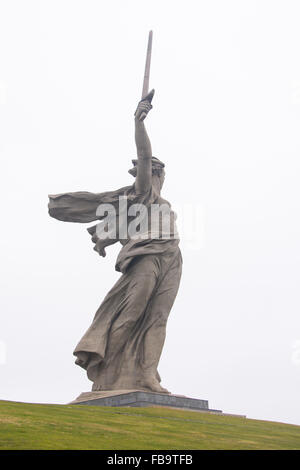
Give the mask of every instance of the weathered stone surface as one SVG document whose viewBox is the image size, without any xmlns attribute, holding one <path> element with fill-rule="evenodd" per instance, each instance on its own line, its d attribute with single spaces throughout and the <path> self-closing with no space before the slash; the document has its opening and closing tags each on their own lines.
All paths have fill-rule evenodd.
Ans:
<svg viewBox="0 0 300 470">
<path fill-rule="evenodd" d="M 93 193 L 82 191 L 50 195 L 49 210 L 50 216 L 62 221 L 82 223 L 97 221 L 97 225 L 88 228 L 97 252 L 104 257 L 106 247 L 118 242 L 122 245 L 115 267 L 122 275 L 106 296 L 96 313 L 91 325 L 75 348 L 76 363 L 87 371 L 87 376 L 93 382 L 92 391 L 131 390 L 143 390 L 160 393 L 170 393 L 160 385 L 161 378 L 157 370 L 165 339 L 167 320 L 175 300 L 181 279 L 182 261 L 176 224 L 176 216 L 169 202 L 160 197 L 165 175 L 164 163 L 152 155 L 151 145 L 144 124 L 138 117 L 148 114 L 153 96 L 151 92 L 139 103 L 135 116 L 135 136 L 137 151 L 137 159 L 132 160 L 134 166 L 129 173 L 136 178 L 133 185 L 102 193 Z M 128 227 L 132 222 L 133 217 L 130 209 L 138 207 L 145 210 L 139 209 L 143 215 L 137 224 L 142 232 L 132 234 Z M 107 222 L 104 215 L 108 205 L 112 209 L 114 216 Z M 109 224 L 110 238 L 101 238 Z M 158 224 L 154 223 L 158 207 L 161 211 Z M 126 211 L 120 203 L 120 198 L 126 201 Z M 106 207 L 102 216 L 99 212 L 99 206 Z"/>
</svg>

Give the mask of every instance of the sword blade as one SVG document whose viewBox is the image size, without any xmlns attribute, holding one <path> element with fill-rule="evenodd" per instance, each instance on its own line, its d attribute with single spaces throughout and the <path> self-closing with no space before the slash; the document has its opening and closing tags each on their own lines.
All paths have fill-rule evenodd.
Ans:
<svg viewBox="0 0 300 470">
<path fill-rule="evenodd" d="M 153 33 L 152 30 L 149 32 L 148 41 L 147 51 L 146 58 L 145 69 L 143 85 L 142 94 L 142 99 L 148 94 L 149 90 L 150 67 L 151 63 L 152 43 L 152 41 Z"/>
</svg>

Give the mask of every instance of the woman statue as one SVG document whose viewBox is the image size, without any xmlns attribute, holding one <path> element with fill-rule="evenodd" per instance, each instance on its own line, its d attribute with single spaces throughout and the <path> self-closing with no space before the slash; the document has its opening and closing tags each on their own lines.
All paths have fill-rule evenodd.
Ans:
<svg viewBox="0 0 300 470">
<path fill-rule="evenodd" d="M 88 378 L 93 382 L 92 391 L 113 390 L 144 390 L 163 393 L 169 393 L 160 383 L 160 378 L 157 369 L 165 338 L 167 320 L 178 290 L 181 276 L 182 261 L 175 221 L 175 215 L 169 203 L 160 196 L 165 176 L 164 164 L 152 155 L 151 145 L 143 120 L 150 112 L 154 89 L 138 105 L 135 115 L 135 138 L 137 150 L 137 159 L 132 161 L 134 166 L 128 172 L 136 178 L 134 184 L 111 192 L 98 193 L 82 192 L 67 193 L 49 196 L 49 215 L 57 219 L 72 222 L 87 222 L 103 220 L 88 230 L 95 245 L 94 249 L 102 256 L 106 256 L 105 247 L 119 241 L 122 245 L 115 267 L 122 275 L 107 295 L 97 311 L 90 327 L 75 348 L 76 363 L 87 371 Z M 104 216 L 100 209 L 101 204 L 110 204 L 115 212 L 116 235 L 112 237 L 102 237 L 109 224 L 103 222 Z M 148 222 L 147 229 L 133 234 L 127 228 L 124 236 L 124 228 L 133 220 L 134 208 L 138 207 Z M 126 211 L 120 208 L 120 197 L 127 202 Z M 158 213 L 159 217 L 154 229 L 152 225 L 154 215 Z M 146 227 L 140 217 L 140 227 Z M 170 222 L 168 231 L 164 219 Z M 156 213 L 152 208 L 160 208 Z"/>
</svg>

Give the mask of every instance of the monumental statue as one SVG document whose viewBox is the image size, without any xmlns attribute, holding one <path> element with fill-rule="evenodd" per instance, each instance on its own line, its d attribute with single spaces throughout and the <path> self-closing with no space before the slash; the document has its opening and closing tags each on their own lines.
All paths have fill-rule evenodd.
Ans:
<svg viewBox="0 0 300 470">
<path fill-rule="evenodd" d="M 152 155 L 151 144 L 146 130 L 144 121 L 151 109 L 154 90 L 149 92 L 149 75 L 152 35 L 150 31 L 148 46 L 142 99 L 138 104 L 134 117 L 137 158 L 132 160 L 133 166 L 128 172 L 134 177 L 134 184 L 112 191 L 97 193 L 82 191 L 50 195 L 49 210 L 50 216 L 62 221 L 83 223 L 97 221 L 96 225 L 88 228 L 95 250 L 101 256 L 106 256 L 106 247 L 118 242 L 122 245 L 114 268 L 122 274 L 106 296 L 96 313 L 91 325 L 75 348 L 76 363 L 87 371 L 87 376 L 93 382 L 92 391 L 121 390 L 143 390 L 162 393 L 170 393 L 159 384 L 161 380 L 157 369 L 165 338 L 167 320 L 178 290 L 181 276 L 182 260 L 174 213 L 169 202 L 162 198 L 161 193 L 165 176 L 164 163 Z"/>
</svg>

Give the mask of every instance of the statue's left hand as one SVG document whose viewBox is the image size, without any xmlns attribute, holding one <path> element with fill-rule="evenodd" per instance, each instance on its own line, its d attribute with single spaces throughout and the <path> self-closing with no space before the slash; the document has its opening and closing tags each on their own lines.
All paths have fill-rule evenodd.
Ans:
<svg viewBox="0 0 300 470">
<path fill-rule="evenodd" d="M 106 252 L 104 247 L 101 247 L 97 248 L 97 244 L 94 248 L 94 250 L 98 252 L 100 256 L 104 257 L 106 256 Z"/>
<path fill-rule="evenodd" d="M 106 252 L 105 249 L 106 243 L 102 240 L 98 238 L 96 232 L 92 237 L 92 242 L 96 244 L 95 245 L 93 249 L 98 252 L 100 256 L 104 257 L 106 256 Z"/>
</svg>

